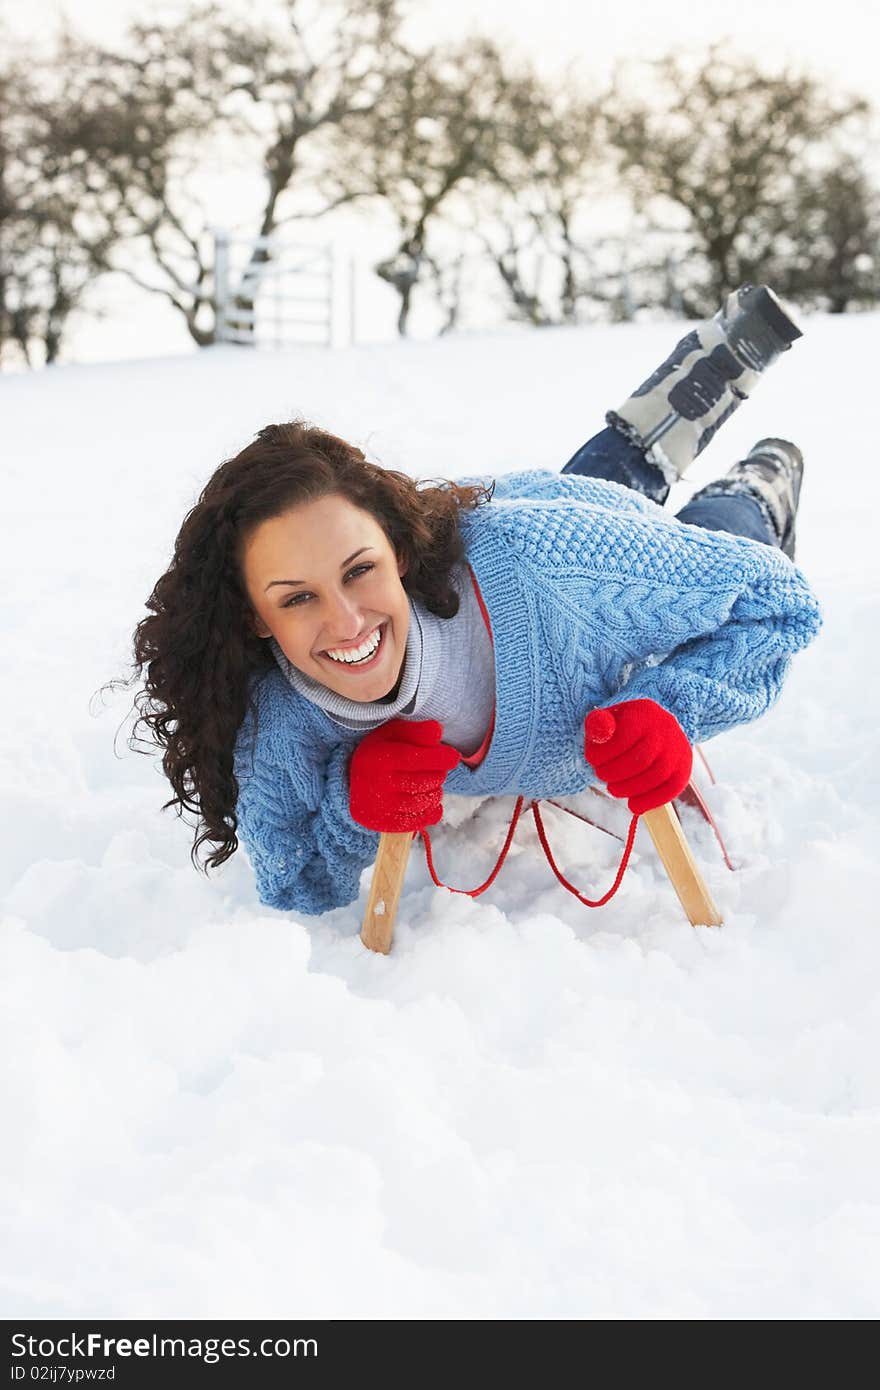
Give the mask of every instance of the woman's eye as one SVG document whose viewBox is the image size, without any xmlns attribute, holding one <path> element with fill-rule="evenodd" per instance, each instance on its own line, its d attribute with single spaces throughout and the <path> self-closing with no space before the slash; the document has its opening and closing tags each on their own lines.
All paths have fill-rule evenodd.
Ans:
<svg viewBox="0 0 880 1390">
<path fill-rule="evenodd" d="M 281 604 L 282 608 L 290 608 L 296 606 L 301 606 L 302 602 L 312 597 L 310 591 L 302 591 L 292 595 Z M 345 576 L 346 580 L 353 578 L 358 578 L 374 569 L 374 563 L 364 563 L 364 564 L 354 567 Z"/>
</svg>

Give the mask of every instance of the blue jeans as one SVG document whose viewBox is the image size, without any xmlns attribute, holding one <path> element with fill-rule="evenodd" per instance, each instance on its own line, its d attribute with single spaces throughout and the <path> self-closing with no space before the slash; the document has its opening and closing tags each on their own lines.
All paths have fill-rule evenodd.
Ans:
<svg viewBox="0 0 880 1390">
<path fill-rule="evenodd" d="M 647 460 L 643 451 L 616 429 L 608 427 L 590 439 L 578 450 L 561 471 L 612 481 L 632 488 L 662 505 L 667 500 L 670 488 L 659 469 Z M 699 492 L 675 515 L 678 520 L 707 529 L 731 533 L 778 547 L 779 541 L 769 520 L 757 499 L 740 490 L 703 497 Z"/>
</svg>

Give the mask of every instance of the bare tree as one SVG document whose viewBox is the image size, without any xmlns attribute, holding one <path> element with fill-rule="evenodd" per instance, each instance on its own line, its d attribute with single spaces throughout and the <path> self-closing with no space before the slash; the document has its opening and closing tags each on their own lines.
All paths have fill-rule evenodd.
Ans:
<svg viewBox="0 0 880 1390">
<path fill-rule="evenodd" d="M 499 144 L 498 107 L 509 80 L 500 51 L 492 41 L 480 38 L 458 46 L 439 47 L 425 54 L 401 53 L 406 62 L 390 81 L 358 136 L 357 148 L 350 148 L 326 182 L 334 198 L 368 197 L 390 211 L 396 224 L 397 244 L 392 254 L 376 265 L 376 272 L 399 295 L 398 332 L 406 335 L 415 287 L 426 280 L 447 285 L 455 282 L 459 251 L 445 268 L 438 251 L 429 254 L 429 239 L 458 197 L 469 192 L 494 164 Z"/>
<path fill-rule="evenodd" d="M 131 60 L 145 84 L 153 84 L 157 67 L 179 73 L 175 90 L 189 91 L 219 132 L 236 135 L 241 150 L 259 150 L 248 162 L 261 165 L 265 189 L 262 208 L 255 218 L 254 233 L 263 238 L 297 217 L 319 215 L 331 209 L 327 202 L 315 201 L 315 174 L 341 130 L 348 135 L 372 110 L 397 61 L 396 36 L 401 16 L 399 0 L 279 0 L 279 23 L 257 26 L 224 15 L 223 6 L 209 3 L 177 26 L 135 26 L 131 32 L 136 48 L 151 55 L 143 65 Z M 159 238 L 185 240 L 191 292 L 186 324 L 199 343 L 213 342 L 215 330 L 213 311 L 207 326 L 198 330 L 194 319 L 201 303 L 217 307 L 204 289 L 209 269 L 199 252 L 203 227 L 188 235 L 167 184 L 158 199 L 149 186 L 141 191 L 158 203 L 159 221 L 153 232 L 149 209 L 142 218 L 158 267 L 172 283 L 161 290 L 175 302 L 177 288 L 171 252 Z M 269 258 L 266 249 L 255 249 L 242 273 L 242 283 L 258 283 L 260 265 Z M 253 291 L 241 293 L 235 303 L 246 312 L 253 310 Z M 202 217 L 191 214 L 188 224 L 197 225 Z"/>
<path fill-rule="evenodd" d="M 591 197 L 600 192 L 607 161 L 603 147 L 598 100 L 586 98 L 571 78 L 549 85 L 530 72 L 508 84 L 498 108 L 499 145 L 496 159 L 471 228 L 495 266 L 512 305 L 512 317 L 536 326 L 577 322 L 579 304 L 585 296 L 601 294 L 589 273 L 589 253 L 585 246 L 583 222 Z"/>
<path fill-rule="evenodd" d="M 843 313 L 852 308 L 874 307 L 880 298 L 880 192 L 870 179 L 862 160 L 842 151 L 824 170 L 806 172 L 797 180 L 791 207 L 780 231 L 778 250 L 774 262 L 768 265 L 768 277 L 781 292 L 800 303 L 835 313 Z"/>
<path fill-rule="evenodd" d="M 254 207 L 253 232 L 264 237 L 295 216 L 313 216 L 327 209 L 312 197 L 318 152 L 335 130 L 353 126 L 371 110 L 396 59 L 395 35 L 400 21 L 399 0 L 280 0 L 277 21 L 258 25 L 228 15 L 221 4 L 208 0 L 171 23 L 139 22 L 130 26 L 122 53 L 87 44 L 65 33 L 51 67 L 64 76 L 63 93 L 45 107 L 46 143 L 53 151 L 42 174 L 48 198 L 57 199 L 60 157 L 78 168 L 80 212 L 88 211 L 102 270 L 116 270 L 147 292 L 161 296 L 181 314 L 192 339 L 202 347 L 215 341 L 216 326 L 211 253 L 206 241 L 210 220 L 197 186 L 206 158 L 229 162 L 229 149 L 235 149 L 239 166 L 263 172 L 263 203 Z M 242 278 L 255 284 L 267 251 L 255 250 Z M 238 302 L 244 312 L 253 308 L 253 289 Z"/>
<path fill-rule="evenodd" d="M 0 75 L 0 365 L 9 358 L 11 348 L 28 367 L 38 365 L 37 352 L 47 366 L 58 359 L 70 315 L 81 305 L 87 291 L 107 269 L 114 233 L 90 214 L 88 180 L 58 73 L 53 85 L 38 66 L 19 58 L 9 61 Z M 65 81 L 75 83 L 78 77 L 74 71 Z"/>
<path fill-rule="evenodd" d="M 680 288 L 685 312 L 697 316 L 711 312 L 724 292 L 739 283 L 762 278 L 762 267 L 772 261 L 780 233 L 780 208 L 794 218 L 797 180 L 830 141 L 866 118 L 869 108 L 864 100 L 827 94 L 812 77 L 766 73 L 753 61 L 730 56 L 717 44 L 697 63 L 676 54 L 651 63 L 639 89 L 648 88 L 649 97 L 628 95 L 629 78 L 624 68 L 605 104 L 608 135 L 618 155 L 621 176 L 638 209 L 684 234 L 692 250 L 692 281 Z"/>
</svg>

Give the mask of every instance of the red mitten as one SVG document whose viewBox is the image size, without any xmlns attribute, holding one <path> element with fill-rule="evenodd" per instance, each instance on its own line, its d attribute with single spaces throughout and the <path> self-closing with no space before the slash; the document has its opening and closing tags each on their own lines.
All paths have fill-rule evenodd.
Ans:
<svg viewBox="0 0 880 1390">
<path fill-rule="evenodd" d="M 446 775 L 461 761 L 461 753 L 442 742 L 442 725 L 435 720 L 417 721 L 394 719 L 365 735 L 354 751 L 349 764 L 350 812 L 353 819 L 368 829 L 383 832 L 417 831 L 442 819 L 442 788 Z"/>
<path fill-rule="evenodd" d="M 653 700 L 637 699 L 590 712 L 585 721 L 585 756 L 613 797 L 628 798 L 628 809 L 634 814 L 641 814 L 669 802 L 683 790 L 690 778 L 693 760 L 692 748 L 683 730 L 674 716 Z"/>
</svg>

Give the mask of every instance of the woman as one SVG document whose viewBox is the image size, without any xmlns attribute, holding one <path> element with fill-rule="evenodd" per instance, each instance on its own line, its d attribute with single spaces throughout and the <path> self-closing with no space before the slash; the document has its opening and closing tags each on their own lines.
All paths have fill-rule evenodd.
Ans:
<svg viewBox="0 0 880 1390">
<path fill-rule="evenodd" d="M 690 779 L 693 743 L 758 717 L 777 699 L 792 654 L 810 642 L 820 626 L 817 601 L 792 561 L 802 463 L 798 449 L 782 440 L 764 440 L 724 478 L 699 492 L 676 518 L 661 510 L 669 488 L 799 331 L 766 287 L 743 287 L 709 323 L 699 325 L 563 469 L 427 484 L 370 464 L 356 447 L 300 422 L 269 426 L 212 476 L 178 534 L 172 566 L 157 584 L 135 636 L 135 658 L 147 677 L 141 714 L 160 746 L 177 807 L 201 818 L 192 856 L 205 841 L 217 846 L 206 862 L 219 866 L 244 840 L 263 904 L 315 914 L 354 901 L 382 830 L 415 831 L 441 820 L 443 790 L 466 795 L 523 794 L 538 798 L 573 793 L 598 780 L 638 814 L 675 797 Z"/>
</svg>

